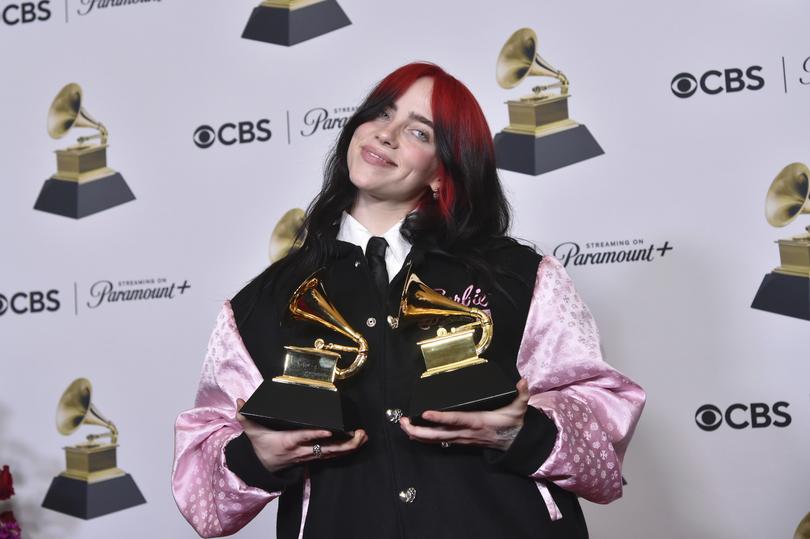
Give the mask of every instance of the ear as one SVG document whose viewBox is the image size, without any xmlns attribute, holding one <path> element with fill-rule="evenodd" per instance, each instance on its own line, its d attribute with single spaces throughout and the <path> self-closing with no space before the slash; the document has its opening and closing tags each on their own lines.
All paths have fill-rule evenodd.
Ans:
<svg viewBox="0 0 810 539">
<path fill-rule="evenodd" d="M 438 176 L 428 184 L 430 188 L 433 192 L 435 192 L 441 189 L 441 185 L 442 181 L 441 177 Z"/>
</svg>

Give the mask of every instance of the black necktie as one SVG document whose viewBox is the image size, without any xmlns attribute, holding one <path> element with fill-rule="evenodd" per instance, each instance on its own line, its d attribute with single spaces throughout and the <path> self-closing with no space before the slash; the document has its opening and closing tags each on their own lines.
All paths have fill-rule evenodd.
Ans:
<svg viewBox="0 0 810 539">
<path fill-rule="evenodd" d="M 368 242 L 365 253 L 374 282 L 383 299 L 387 298 L 387 291 L 389 281 L 385 261 L 385 252 L 388 245 L 386 240 L 381 237 L 373 236 Z"/>
</svg>

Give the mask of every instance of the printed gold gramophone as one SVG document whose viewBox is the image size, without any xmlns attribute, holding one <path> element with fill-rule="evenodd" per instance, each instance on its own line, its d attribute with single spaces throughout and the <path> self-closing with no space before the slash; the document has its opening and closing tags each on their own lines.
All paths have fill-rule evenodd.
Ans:
<svg viewBox="0 0 810 539">
<path fill-rule="evenodd" d="M 243 38 L 288 46 L 322 35 L 352 23 L 335 0 L 265 0 L 254 9 L 242 35 Z"/>
<path fill-rule="evenodd" d="M 810 513 L 808 513 L 802 520 L 799 524 L 794 534 L 793 539 L 810 539 Z"/>
<path fill-rule="evenodd" d="M 51 104 L 48 114 L 48 134 L 55 139 L 63 137 L 73 128 L 93 128 L 99 133 L 79 137 L 77 143 L 65 149 L 57 150 L 57 172 L 44 183 L 34 207 L 38 210 L 73 218 L 80 218 L 134 200 L 134 196 L 121 175 L 107 166 L 108 131 L 104 125 L 93 118 L 82 105 L 83 97 L 81 86 L 72 82 L 62 89 Z M 94 139 L 100 139 L 98 144 L 88 143 Z"/>
<path fill-rule="evenodd" d="M 780 265 L 764 277 L 759 289 L 752 304 L 754 308 L 810 321 L 810 226 L 807 226 L 807 233 L 790 238 L 777 240 L 780 256 Z M 783 168 L 773 181 L 766 196 L 766 219 L 772 226 L 783 227 L 794 221 L 799 215 L 810 213 L 810 168 L 802 163 L 792 163 Z"/>
<path fill-rule="evenodd" d="M 66 459 L 66 470 L 54 478 L 43 502 L 44 507 L 84 519 L 88 519 L 142 504 L 145 500 L 131 476 L 118 468 L 116 455 L 118 431 L 114 424 L 103 416 L 91 402 L 92 385 L 85 377 L 73 381 L 59 400 L 56 419 L 58 431 L 64 435 L 70 435 L 82 425 L 94 425 L 106 428 L 109 432 L 87 435 L 86 442 L 64 448 Z M 100 439 L 109 437 L 109 443 L 99 443 Z"/>
<path fill-rule="evenodd" d="M 361 334 L 355 331 L 329 301 L 323 286 L 319 279 L 313 276 L 304 281 L 293 294 L 288 307 L 293 320 L 313 322 L 350 339 L 357 346 L 349 346 L 326 342 L 324 338 L 316 338 L 313 347 L 285 346 L 284 374 L 261 384 L 242 408 L 241 413 L 253 420 L 275 430 L 308 429 L 323 429 L 331 431 L 337 438 L 350 437 L 348 433 L 358 427 L 358 419 L 353 404 L 339 392 L 334 382 L 352 377 L 362 368 L 368 356 L 368 344 Z M 341 358 L 341 352 L 352 353 L 356 355 L 349 367 L 341 368 L 338 363 Z"/>
<path fill-rule="evenodd" d="M 503 46 L 496 63 L 496 79 L 501 87 L 508 89 L 515 87 L 528 77 L 538 76 L 554 78 L 556 82 L 533 87 L 533 93 L 516 100 L 507 101 L 510 124 L 494 137 L 497 168 L 537 175 L 603 154 L 604 152 L 585 126 L 570 119 L 568 114 L 569 80 L 561 71 L 553 67 L 537 52 L 538 40 L 535 32 L 527 27 L 514 32 Z M 558 93 L 548 91 L 559 87 Z"/>
<path fill-rule="evenodd" d="M 271 235 L 269 249 L 269 254 L 270 262 L 273 263 L 285 257 L 292 250 L 299 248 L 303 243 L 304 238 L 302 233 L 299 233 L 302 229 L 305 217 L 305 211 L 299 208 L 295 208 L 286 212 L 277 223 Z"/>
<path fill-rule="evenodd" d="M 513 400 L 517 393 L 515 386 L 498 367 L 480 356 L 491 343 L 494 327 L 490 315 L 485 311 L 472 307 L 467 307 L 446 297 L 428 286 L 413 272 L 407 277 L 400 304 L 399 321 L 404 324 L 429 320 L 439 322 L 436 336 L 416 343 L 421 349 L 426 369 L 413 387 L 409 417 L 414 424 L 428 424 L 421 416 L 426 410 L 453 411 L 487 410 L 504 406 Z M 461 318 L 472 318 L 472 322 L 459 325 L 451 325 Z M 481 335 L 476 342 L 475 335 L 478 331 Z"/>
</svg>

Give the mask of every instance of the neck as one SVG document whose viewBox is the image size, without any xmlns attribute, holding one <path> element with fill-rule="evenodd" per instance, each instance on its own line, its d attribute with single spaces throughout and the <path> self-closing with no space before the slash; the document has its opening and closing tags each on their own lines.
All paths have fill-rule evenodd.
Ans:
<svg viewBox="0 0 810 539">
<path fill-rule="evenodd" d="M 375 236 L 381 236 L 397 223 L 406 217 L 416 206 L 417 200 L 407 201 L 380 200 L 359 192 L 355 201 L 348 213 L 365 227 Z"/>
</svg>

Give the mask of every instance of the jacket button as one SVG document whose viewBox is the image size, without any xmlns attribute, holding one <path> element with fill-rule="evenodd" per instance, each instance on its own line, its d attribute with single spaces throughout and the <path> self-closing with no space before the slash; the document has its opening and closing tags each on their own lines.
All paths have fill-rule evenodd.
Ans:
<svg viewBox="0 0 810 539">
<path fill-rule="evenodd" d="M 366 325 L 369 327 L 374 327 L 376 324 L 376 319 L 372 317 L 369 317 L 366 322 Z"/>
<path fill-rule="evenodd" d="M 398 318 L 391 315 L 387 316 L 387 321 L 391 329 L 397 329 L 398 325 Z"/>
<path fill-rule="evenodd" d="M 402 410 L 397 408 L 395 409 L 387 409 L 385 413 L 388 421 L 392 423 L 398 423 L 402 415 Z"/>
<path fill-rule="evenodd" d="M 354 267 L 356 268 L 360 266 L 360 261 L 355 261 L 354 263 Z"/>
<path fill-rule="evenodd" d="M 416 489 L 412 487 L 411 487 L 399 492 L 398 496 L 401 502 L 409 504 L 414 502 L 416 497 Z"/>
</svg>

